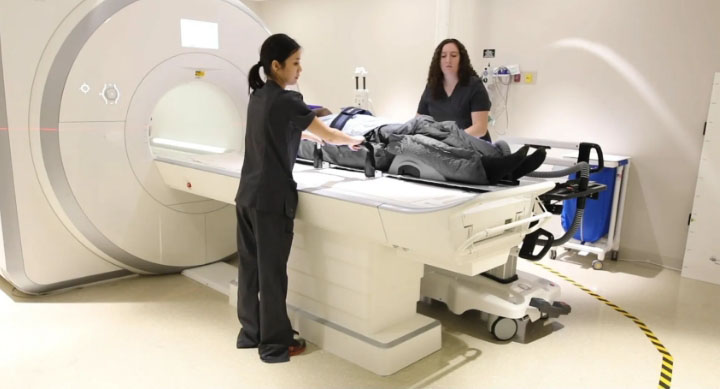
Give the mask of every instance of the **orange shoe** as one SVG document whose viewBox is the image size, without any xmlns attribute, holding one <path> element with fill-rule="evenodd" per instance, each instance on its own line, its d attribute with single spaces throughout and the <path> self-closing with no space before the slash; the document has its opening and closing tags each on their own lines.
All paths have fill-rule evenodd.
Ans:
<svg viewBox="0 0 720 389">
<path fill-rule="evenodd" d="M 306 349 L 306 341 L 299 337 L 297 337 L 292 340 L 293 344 L 288 347 L 289 355 L 291 357 L 299 355 L 303 353 Z"/>
</svg>

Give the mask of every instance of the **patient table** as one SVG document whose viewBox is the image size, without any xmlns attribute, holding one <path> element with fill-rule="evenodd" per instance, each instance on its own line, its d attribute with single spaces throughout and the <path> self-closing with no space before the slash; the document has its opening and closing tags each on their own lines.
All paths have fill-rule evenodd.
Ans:
<svg viewBox="0 0 720 389">
<path fill-rule="evenodd" d="M 475 187 L 476 191 L 436 187 L 389 177 L 367 177 L 360 172 L 308 166 L 297 164 L 294 173 L 299 192 L 299 203 L 295 226 L 295 236 L 288 266 L 289 283 L 288 308 L 294 327 L 310 342 L 381 375 L 391 374 L 442 347 L 439 321 L 416 313 L 416 303 L 420 298 L 444 301 L 453 312 L 461 313 L 469 309 L 480 309 L 486 314 L 489 328 L 498 339 L 511 339 L 525 323 L 545 317 L 561 290 L 551 282 L 515 270 L 518 247 L 527 233 L 538 228 L 550 216 L 537 202 L 537 197 L 553 188 L 554 183 L 526 181 L 515 187 Z M 200 155 L 155 148 L 156 164 L 167 186 L 233 204 L 242 164 L 242 154 Z"/>
</svg>

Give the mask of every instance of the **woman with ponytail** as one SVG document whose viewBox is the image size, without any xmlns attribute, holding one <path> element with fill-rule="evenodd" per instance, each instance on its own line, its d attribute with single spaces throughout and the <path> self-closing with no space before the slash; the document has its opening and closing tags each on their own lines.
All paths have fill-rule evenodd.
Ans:
<svg viewBox="0 0 720 389">
<path fill-rule="evenodd" d="M 245 143 L 245 154 L 239 188 L 236 196 L 237 234 L 239 265 L 237 313 L 242 327 L 237 339 L 237 348 L 258 348 L 260 359 L 267 363 L 286 362 L 292 356 L 302 353 L 305 348 L 304 340 L 295 337 L 287 313 L 286 303 L 287 289 L 287 262 L 293 238 L 294 218 L 298 200 L 297 189 L 292 172 L 303 130 L 307 129 L 325 142 L 357 149 L 364 138 L 349 136 L 324 124 L 304 102 L 301 94 L 284 88 L 296 84 L 302 70 L 300 63 L 301 48 L 296 41 L 284 34 L 275 34 L 266 39 L 261 48 L 259 61 L 249 70 L 248 81 L 251 91 L 248 107 Z M 267 77 L 265 82 L 261 76 L 260 70 Z"/>
</svg>

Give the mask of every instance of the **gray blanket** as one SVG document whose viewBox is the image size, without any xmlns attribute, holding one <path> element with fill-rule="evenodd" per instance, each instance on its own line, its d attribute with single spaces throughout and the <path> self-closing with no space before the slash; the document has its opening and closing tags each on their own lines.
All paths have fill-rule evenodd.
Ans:
<svg viewBox="0 0 720 389">
<path fill-rule="evenodd" d="M 503 148 L 469 135 L 452 121 L 436 122 L 428 116 L 419 116 L 398 127 L 383 126 L 380 130 L 380 140 L 387 140 L 387 152 L 396 156 L 404 155 L 433 168 L 447 180 L 475 184 L 488 184 L 486 172 L 482 162 L 482 156 L 499 157 L 505 154 Z"/>
<path fill-rule="evenodd" d="M 430 116 L 420 115 L 407 122 L 402 124 L 381 126 L 378 130 L 380 142 L 388 144 L 397 141 L 402 137 L 408 136 L 413 137 L 419 135 L 428 137 L 439 141 L 452 148 L 473 151 L 483 156 L 496 157 L 500 156 L 504 154 L 500 147 L 481 139 L 471 136 L 457 126 L 455 122 L 450 121 L 440 122 L 436 122 Z"/>
<path fill-rule="evenodd" d="M 418 116 L 405 123 L 383 125 L 365 134 L 365 139 L 373 144 L 375 151 L 376 169 L 386 172 L 396 155 L 405 155 L 432 167 L 449 181 L 453 181 L 477 184 L 487 184 L 488 182 L 481 159 L 482 156 L 497 157 L 508 154 L 509 148 L 503 148 L 503 144 L 493 144 L 469 135 L 452 121 L 437 122 L 428 116 Z M 365 150 L 355 152 L 344 146 L 324 145 L 323 150 L 323 159 L 333 164 L 363 169 L 366 154 Z M 299 158 L 312 159 L 313 142 L 303 140 L 298 154 Z"/>
</svg>

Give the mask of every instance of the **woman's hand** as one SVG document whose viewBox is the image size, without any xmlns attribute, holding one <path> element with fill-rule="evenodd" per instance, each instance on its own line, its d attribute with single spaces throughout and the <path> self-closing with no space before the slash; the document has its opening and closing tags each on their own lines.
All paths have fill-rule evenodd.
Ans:
<svg viewBox="0 0 720 389">
<path fill-rule="evenodd" d="M 365 140 L 365 138 L 361 136 L 351 136 L 350 139 L 356 143 L 349 143 L 348 146 L 351 150 L 356 151 L 360 150 L 363 147 L 362 144 Z"/>
<path fill-rule="evenodd" d="M 346 145 L 353 150 L 360 150 L 360 144 L 365 141 L 364 137 L 358 136 L 350 136 L 336 129 L 329 127 L 318 118 L 316 116 L 313 120 L 307 130 L 315 136 L 330 144 L 339 145 Z"/>
</svg>

